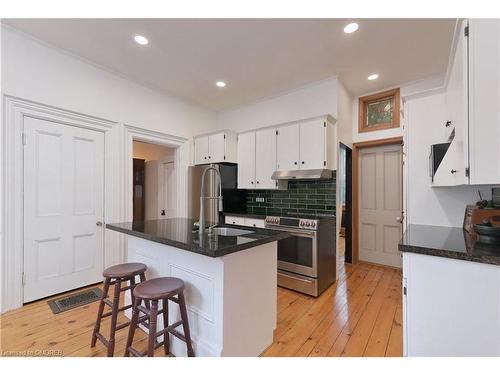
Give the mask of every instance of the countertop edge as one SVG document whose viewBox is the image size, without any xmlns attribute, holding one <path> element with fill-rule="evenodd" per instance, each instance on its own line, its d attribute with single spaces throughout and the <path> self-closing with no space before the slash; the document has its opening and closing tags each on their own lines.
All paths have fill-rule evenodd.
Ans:
<svg viewBox="0 0 500 375">
<path fill-rule="evenodd" d="M 419 246 L 402 244 L 398 244 L 398 248 L 400 252 L 407 253 L 412 253 L 443 258 L 459 260 L 468 261 L 478 263 L 500 266 L 500 258 L 495 256 L 491 256 L 475 257 L 468 254 L 451 250 L 445 249 L 428 248 Z"/>
<path fill-rule="evenodd" d="M 287 238 L 291 235 L 287 232 L 280 232 L 276 231 L 276 233 L 265 238 L 256 239 L 253 241 L 241 244 L 234 245 L 223 250 L 215 251 L 211 251 L 206 249 L 199 251 L 182 242 L 177 241 L 165 238 L 150 236 L 141 232 L 127 229 L 115 226 L 112 224 L 106 224 L 106 229 L 112 230 L 124 234 L 147 240 L 153 242 L 178 248 L 187 251 L 212 258 L 216 258 L 235 253 L 265 244 Z M 230 226 L 243 229 L 247 229 L 249 228 L 233 225 Z"/>
</svg>

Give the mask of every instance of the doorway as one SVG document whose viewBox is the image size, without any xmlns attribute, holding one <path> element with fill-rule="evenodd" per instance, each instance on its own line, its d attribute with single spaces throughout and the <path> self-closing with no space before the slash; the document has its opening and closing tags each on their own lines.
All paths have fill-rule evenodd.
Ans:
<svg viewBox="0 0 500 375">
<path fill-rule="evenodd" d="M 403 232 L 403 189 L 402 166 L 402 137 L 386 139 L 353 144 L 353 162 L 354 172 L 353 195 L 353 260 L 357 260 L 401 268 L 401 257 L 398 251 L 398 244 Z"/>
<path fill-rule="evenodd" d="M 133 220 L 138 221 L 162 219 L 176 217 L 176 201 L 177 201 L 175 161 L 175 148 L 137 140 L 133 140 L 133 167 L 132 194 Z"/>
<path fill-rule="evenodd" d="M 341 213 L 339 236 L 339 250 L 338 248 L 340 262 L 343 259 L 345 263 L 352 263 L 352 149 L 340 142 L 339 182 L 340 188 L 339 196 Z"/>
</svg>

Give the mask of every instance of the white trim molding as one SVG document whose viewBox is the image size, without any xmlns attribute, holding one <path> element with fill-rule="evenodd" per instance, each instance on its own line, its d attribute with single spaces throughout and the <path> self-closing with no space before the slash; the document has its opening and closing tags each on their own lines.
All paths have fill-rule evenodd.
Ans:
<svg viewBox="0 0 500 375">
<path fill-rule="evenodd" d="M 118 218 L 120 214 L 115 192 L 119 181 L 116 177 L 120 171 L 113 163 L 111 156 L 115 150 L 115 145 L 113 133 L 118 130 L 117 123 L 112 121 L 33 102 L 3 94 L 3 110 L 4 108 L 2 143 L 2 208 L 3 206 L 1 269 L 2 273 L 1 304 L 1 311 L 3 312 L 23 306 L 23 287 L 22 283 L 23 267 L 23 186 L 23 149 L 22 140 L 25 116 L 103 132 L 105 137 L 105 220 Z M 116 256 L 115 252 L 117 248 L 112 238 L 105 235 L 104 243 L 105 265 L 112 263 Z"/>
<path fill-rule="evenodd" d="M 142 128 L 135 126 L 124 124 L 124 156 L 125 170 L 123 183 L 124 191 L 123 198 L 124 196 L 123 207 L 125 208 L 124 217 L 124 221 L 132 221 L 133 215 L 133 203 L 132 205 L 133 194 L 131 185 L 133 169 L 132 163 L 133 157 L 133 141 L 135 140 L 175 148 L 175 154 L 174 158 L 177 186 L 177 199 L 176 216 L 181 217 L 187 217 L 188 195 L 187 197 L 189 159 L 190 143 L 187 138 L 180 137 Z"/>
</svg>

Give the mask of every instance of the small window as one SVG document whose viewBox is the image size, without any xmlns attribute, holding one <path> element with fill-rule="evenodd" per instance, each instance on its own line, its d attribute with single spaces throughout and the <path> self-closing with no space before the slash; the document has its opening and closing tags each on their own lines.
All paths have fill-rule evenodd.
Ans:
<svg viewBox="0 0 500 375">
<path fill-rule="evenodd" d="M 399 119 L 399 109 L 400 97 L 399 88 L 359 98 L 359 124 L 358 128 L 360 132 L 374 131 L 379 130 L 399 127 L 400 122 Z"/>
</svg>

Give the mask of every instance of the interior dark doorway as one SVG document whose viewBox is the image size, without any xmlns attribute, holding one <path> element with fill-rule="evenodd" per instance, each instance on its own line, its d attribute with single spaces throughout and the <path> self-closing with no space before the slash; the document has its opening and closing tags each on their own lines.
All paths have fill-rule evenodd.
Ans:
<svg viewBox="0 0 500 375">
<path fill-rule="evenodd" d="M 352 263 L 352 149 L 340 142 L 341 169 L 340 167 L 341 190 L 340 198 L 342 202 L 341 223 L 341 229 L 344 240 L 344 260 L 348 263 Z"/>
</svg>

